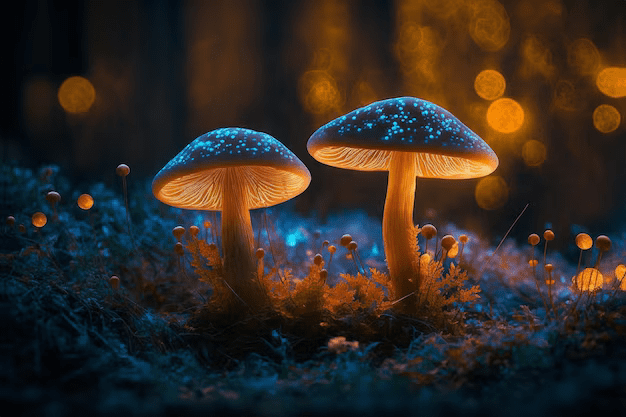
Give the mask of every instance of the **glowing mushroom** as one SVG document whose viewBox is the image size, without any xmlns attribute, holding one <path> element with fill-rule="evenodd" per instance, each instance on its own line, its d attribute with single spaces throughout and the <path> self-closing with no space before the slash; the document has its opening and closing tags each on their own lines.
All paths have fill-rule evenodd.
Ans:
<svg viewBox="0 0 626 417">
<path fill-rule="evenodd" d="M 256 266 L 253 243 L 254 239 L 249 210 L 272 206 L 288 200 L 303 192 L 310 184 L 310 173 L 301 161 L 280 142 L 268 134 L 241 128 L 222 128 L 207 133 L 197 138 L 189 144 L 156 175 L 152 184 L 152 192 L 158 200 L 175 207 L 199 210 L 220 210 L 222 214 L 222 239 L 224 279 L 237 295 L 249 305 L 258 305 L 265 299 L 256 276 Z"/>
<path fill-rule="evenodd" d="M 498 158 L 490 147 L 478 136 L 445 109 L 427 101 L 410 96 L 379 101 L 353 111 L 334 120 L 317 130 L 308 141 L 307 147 L 310 154 L 321 163 L 341 168 L 365 171 L 389 171 L 388 186 L 383 218 L 383 239 L 388 267 L 396 298 L 400 298 L 419 288 L 419 277 L 411 248 L 414 238 L 413 213 L 416 183 L 416 177 L 448 179 L 476 178 L 490 174 L 498 165 Z"/>
</svg>

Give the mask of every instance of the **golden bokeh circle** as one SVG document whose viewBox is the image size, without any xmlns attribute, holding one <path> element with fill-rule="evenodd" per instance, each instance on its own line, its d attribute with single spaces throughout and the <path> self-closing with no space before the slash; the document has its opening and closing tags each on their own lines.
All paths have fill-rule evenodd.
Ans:
<svg viewBox="0 0 626 417">
<path fill-rule="evenodd" d="M 87 194 L 84 194 L 80 195 L 77 201 L 78 206 L 82 209 L 84 210 L 88 210 L 92 208 L 93 207 L 94 201 L 91 195 Z"/>
<path fill-rule="evenodd" d="M 335 80 L 328 72 L 321 70 L 311 70 L 306 72 L 300 77 L 299 86 L 300 99 L 306 111 L 315 114 L 323 114 L 338 109 L 341 103 L 341 94 Z"/>
<path fill-rule="evenodd" d="M 47 222 L 47 218 L 45 214 L 41 212 L 37 212 L 33 214 L 31 218 L 32 224 L 36 227 L 40 228 L 45 226 Z"/>
<path fill-rule="evenodd" d="M 494 210 L 503 207 L 508 200 L 509 192 L 509 188 L 506 182 L 502 177 L 495 175 L 489 176 L 482 179 L 477 183 L 475 190 L 475 200 L 480 207 L 486 210 Z"/>
<path fill-rule="evenodd" d="M 624 279 L 626 275 L 626 266 L 623 264 L 619 264 L 615 269 L 615 274 L 616 278 L 620 283 L 620 288 L 623 292 L 624 291 L 626 290 L 626 279 Z"/>
<path fill-rule="evenodd" d="M 64 81 L 59 88 L 58 93 L 58 99 L 60 104 L 67 113 L 83 113 L 89 111 L 95 100 L 95 89 L 89 80 L 83 77 L 77 76 L 72 76 Z"/>
<path fill-rule="evenodd" d="M 524 110 L 518 102 L 510 98 L 501 98 L 492 102 L 488 108 L 487 113 L 487 123 L 495 130 L 502 133 L 512 133 L 520 129 L 524 121 Z"/>
<path fill-rule="evenodd" d="M 527 140 L 524 144 L 522 148 L 522 156 L 524 163 L 528 166 L 534 167 L 539 166 L 546 160 L 547 154 L 547 150 L 545 146 L 542 142 L 535 140 Z"/>
<path fill-rule="evenodd" d="M 508 42 L 510 34 L 510 23 L 508 15 L 503 5 L 497 1 L 493 0 L 472 0 L 469 5 L 471 13 L 469 29 L 470 35 L 476 44 L 486 51 L 494 52 L 500 50 Z"/>
<path fill-rule="evenodd" d="M 594 111 L 592 116 L 593 122 L 595 128 L 602 133 L 609 133 L 615 131 L 619 126 L 621 122 L 621 116 L 618 110 L 614 106 L 606 104 L 602 104 L 597 107 Z"/>
<path fill-rule="evenodd" d="M 480 72 L 476 77 L 474 83 L 474 89 L 479 96 L 487 100 L 494 100 L 500 98 L 504 93 L 506 86 L 506 82 L 504 77 L 499 71 L 488 69 Z"/>
<path fill-rule="evenodd" d="M 606 67 L 596 76 L 596 84 L 599 90 L 604 94 L 610 97 L 617 98 L 626 97 L 626 68 L 616 67 Z"/>
<path fill-rule="evenodd" d="M 569 45 L 567 53 L 567 60 L 569 65 L 578 71 L 581 75 L 590 75 L 596 72 L 600 64 L 600 53 L 592 41 L 586 38 L 579 38 Z"/>
</svg>

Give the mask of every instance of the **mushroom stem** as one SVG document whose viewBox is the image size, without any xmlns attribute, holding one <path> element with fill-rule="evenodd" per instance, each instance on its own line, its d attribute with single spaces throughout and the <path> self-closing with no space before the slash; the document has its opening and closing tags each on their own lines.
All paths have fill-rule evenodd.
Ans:
<svg viewBox="0 0 626 417">
<path fill-rule="evenodd" d="M 393 152 L 390 159 L 387 194 L 384 208 L 382 229 L 385 253 L 395 299 L 399 299 L 408 295 L 419 288 L 419 276 L 414 265 L 414 259 L 416 255 L 412 250 L 411 240 L 415 239 L 413 221 L 413 214 L 416 184 L 416 162 L 414 154 L 401 152 Z"/>
<path fill-rule="evenodd" d="M 245 183 L 238 173 L 236 168 L 225 168 L 225 176 L 223 185 L 222 228 L 222 248 L 224 260 L 223 265 L 224 278 L 236 294 L 250 306 L 257 306 L 263 302 L 264 298 L 258 281 L 256 277 L 256 266 L 253 247 L 254 241 L 254 235 L 251 223 Z"/>
</svg>

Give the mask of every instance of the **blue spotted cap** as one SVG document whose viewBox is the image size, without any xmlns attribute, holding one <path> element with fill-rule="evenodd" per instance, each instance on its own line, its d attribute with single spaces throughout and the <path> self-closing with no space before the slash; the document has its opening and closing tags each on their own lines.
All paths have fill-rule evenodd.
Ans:
<svg viewBox="0 0 626 417">
<path fill-rule="evenodd" d="M 308 187 L 311 178 L 308 169 L 291 151 L 275 138 L 265 133 L 247 129 L 230 127 L 218 129 L 201 135 L 190 143 L 158 172 L 152 183 L 152 191 L 156 198 L 169 205 L 188 209 L 221 210 L 224 190 L 222 184 L 226 169 L 232 169 L 239 175 L 248 192 L 248 208 L 252 209 L 271 206 L 285 201 L 301 193 Z"/>
<path fill-rule="evenodd" d="M 413 97 L 401 97 L 375 102 L 355 110 L 332 121 L 318 129 L 310 138 L 307 144 L 308 151 L 318 161 L 329 165 L 347 169 L 373 171 L 388 171 L 391 155 L 395 152 L 409 152 L 415 154 L 417 177 L 454 179 L 482 177 L 492 172 L 498 167 L 498 158 L 491 148 L 478 136 L 448 111 L 428 101 Z"/>
</svg>

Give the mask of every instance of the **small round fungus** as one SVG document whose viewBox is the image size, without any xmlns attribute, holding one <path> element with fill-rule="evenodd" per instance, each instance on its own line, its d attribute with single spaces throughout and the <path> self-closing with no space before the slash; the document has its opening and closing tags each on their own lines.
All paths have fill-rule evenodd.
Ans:
<svg viewBox="0 0 626 417">
<path fill-rule="evenodd" d="M 195 238 L 196 238 L 199 233 L 200 229 L 197 226 L 193 225 L 191 227 L 190 225 L 189 231 L 192 237 Z"/>
<path fill-rule="evenodd" d="M 352 241 L 352 239 L 351 235 L 347 234 L 344 234 L 341 238 L 340 240 L 340 244 L 345 247 Z"/>
<path fill-rule="evenodd" d="M 323 259 L 322 255 L 318 253 L 319 254 L 316 254 L 313 260 L 313 263 L 318 266 L 322 265 Z"/>
<path fill-rule="evenodd" d="M 528 238 L 528 243 L 533 246 L 535 246 L 540 242 L 540 238 L 537 234 L 533 233 L 534 234 L 530 234 Z"/>
<path fill-rule="evenodd" d="M 543 234 L 543 236 L 546 241 L 550 241 L 554 239 L 555 237 L 555 235 L 553 231 L 549 229 L 546 229 Z"/>
<path fill-rule="evenodd" d="M 257 248 L 255 252 L 255 255 L 257 259 L 263 259 L 265 255 L 265 252 L 263 248 Z"/>
<path fill-rule="evenodd" d="M 7 226 L 12 227 L 14 226 L 15 222 L 15 217 L 13 216 L 7 216 L 6 221 Z"/>
<path fill-rule="evenodd" d="M 437 231 L 436 227 L 431 224 L 427 224 L 422 227 L 421 232 L 424 237 L 428 240 L 429 240 L 436 236 L 437 235 Z"/>
<path fill-rule="evenodd" d="M 308 187 L 311 178 L 308 170 L 300 160 L 283 144 L 268 134 L 241 128 L 222 128 L 201 135 L 190 143 L 158 172 L 152 183 L 152 191 L 156 198 L 166 204 L 184 209 L 221 211 L 222 227 L 223 271 L 225 280 L 236 294 L 249 305 L 259 305 L 265 300 L 256 277 L 256 267 L 254 257 L 254 239 L 249 210 L 272 206 L 288 200 L 300 194 Z"/>
<path fill-rule="evenodd" d="M 588 234 L 584 233 L 580 233 L 576 236 L 575 240 L 577 247 L 581 250 L 587 250 L 591 248 L 593 244 L 593 240 L 592 239 Z"/>
<path fill-rule="evenodd" d="M 180 242 L 185 232 L 185 228 L 184 227 L 179 225 L 180 226 L 177 226 L 172 229 L 172 233 L 176 239 L 176 240 Z"/>
<path fill-rule="evenodd" d="M 87 194 L 84 194 L 80 195 L 77 201 L 77 205 L 82 209 L 84 210 L 88 210 L 92 208 L 94 204 L 94 201 L 91 195 Z"/>
<path fill-rule="evenodd" d="M 461 179 L 482 177 L 494 171 L 498 165 L 498 158 L 491 148 L 478 136 L 448 111 L 430 102 L 412 97 L 401 97 L 375 102 L 344 115 L 319 128 L 308 140 L 307 147 L 310 154 L 319 162 L 339 168 L 366 171 L 389 171 L 388 186 L 383 218 L 383 239 L 388 267 L 395 295 L 400 298 L 409 294 L 419 287 L 419 270 L 413 266 L 415 254 L 411 250 L 414 239 L 413 211 L 416 185 L 416 177 L 446 179 Z"/>
<path fill-rule="evenodd" d="M 443 248 L 447 251 L 451 251 L 450 250 L 454 245 L 456 243 L 456 239 L 451 235 L 445 235 L 442 239 L 441 244 Z"/>
<path fill-rule="evenodd" d="M 600 251 L 604 252 L 608 251 L 611 247 L 612 241 L 611 243 L 611 239 L 608 236 L 604 235 L 599 235 L 596 239 L 596 246 Z"/>
<path fill-rule="evenodd" d="M 59 193 L 55 191 L 49 191 L 46 195 L 46 199 L 52 208 L 53 207 L 61 200 L 61 197 Z"/>
<path fill-rule="evenodd" d="M 356 241 L 350 241 L 347 246 L 346 246 L 348 250 L 353 251 L 357 249 L 358 247 L 358 245 Z"/>
<path fill-rule="evenodd" d="M 128 165 L 124 164 L 119 164 L 116 168 L 116 174 L 121 177 L 125 177 L 130 174 L 130 169 Z"/>
<path fill-rule="evenodd" d="M 468 236 L 464 234 L 461 234 L 459 237 L 459 241 L 463 244 L 467 244 L 469 240 Z"/>
<path fill-rule="evenodd" d="M 38 228 L 41 228 L 45 226 L 47 222 L 47 218 L 45 214 L 41 212 L 37 212 L 32 215 L 32 216 L 31 220 L 33 225 Z"/>
</svg>

